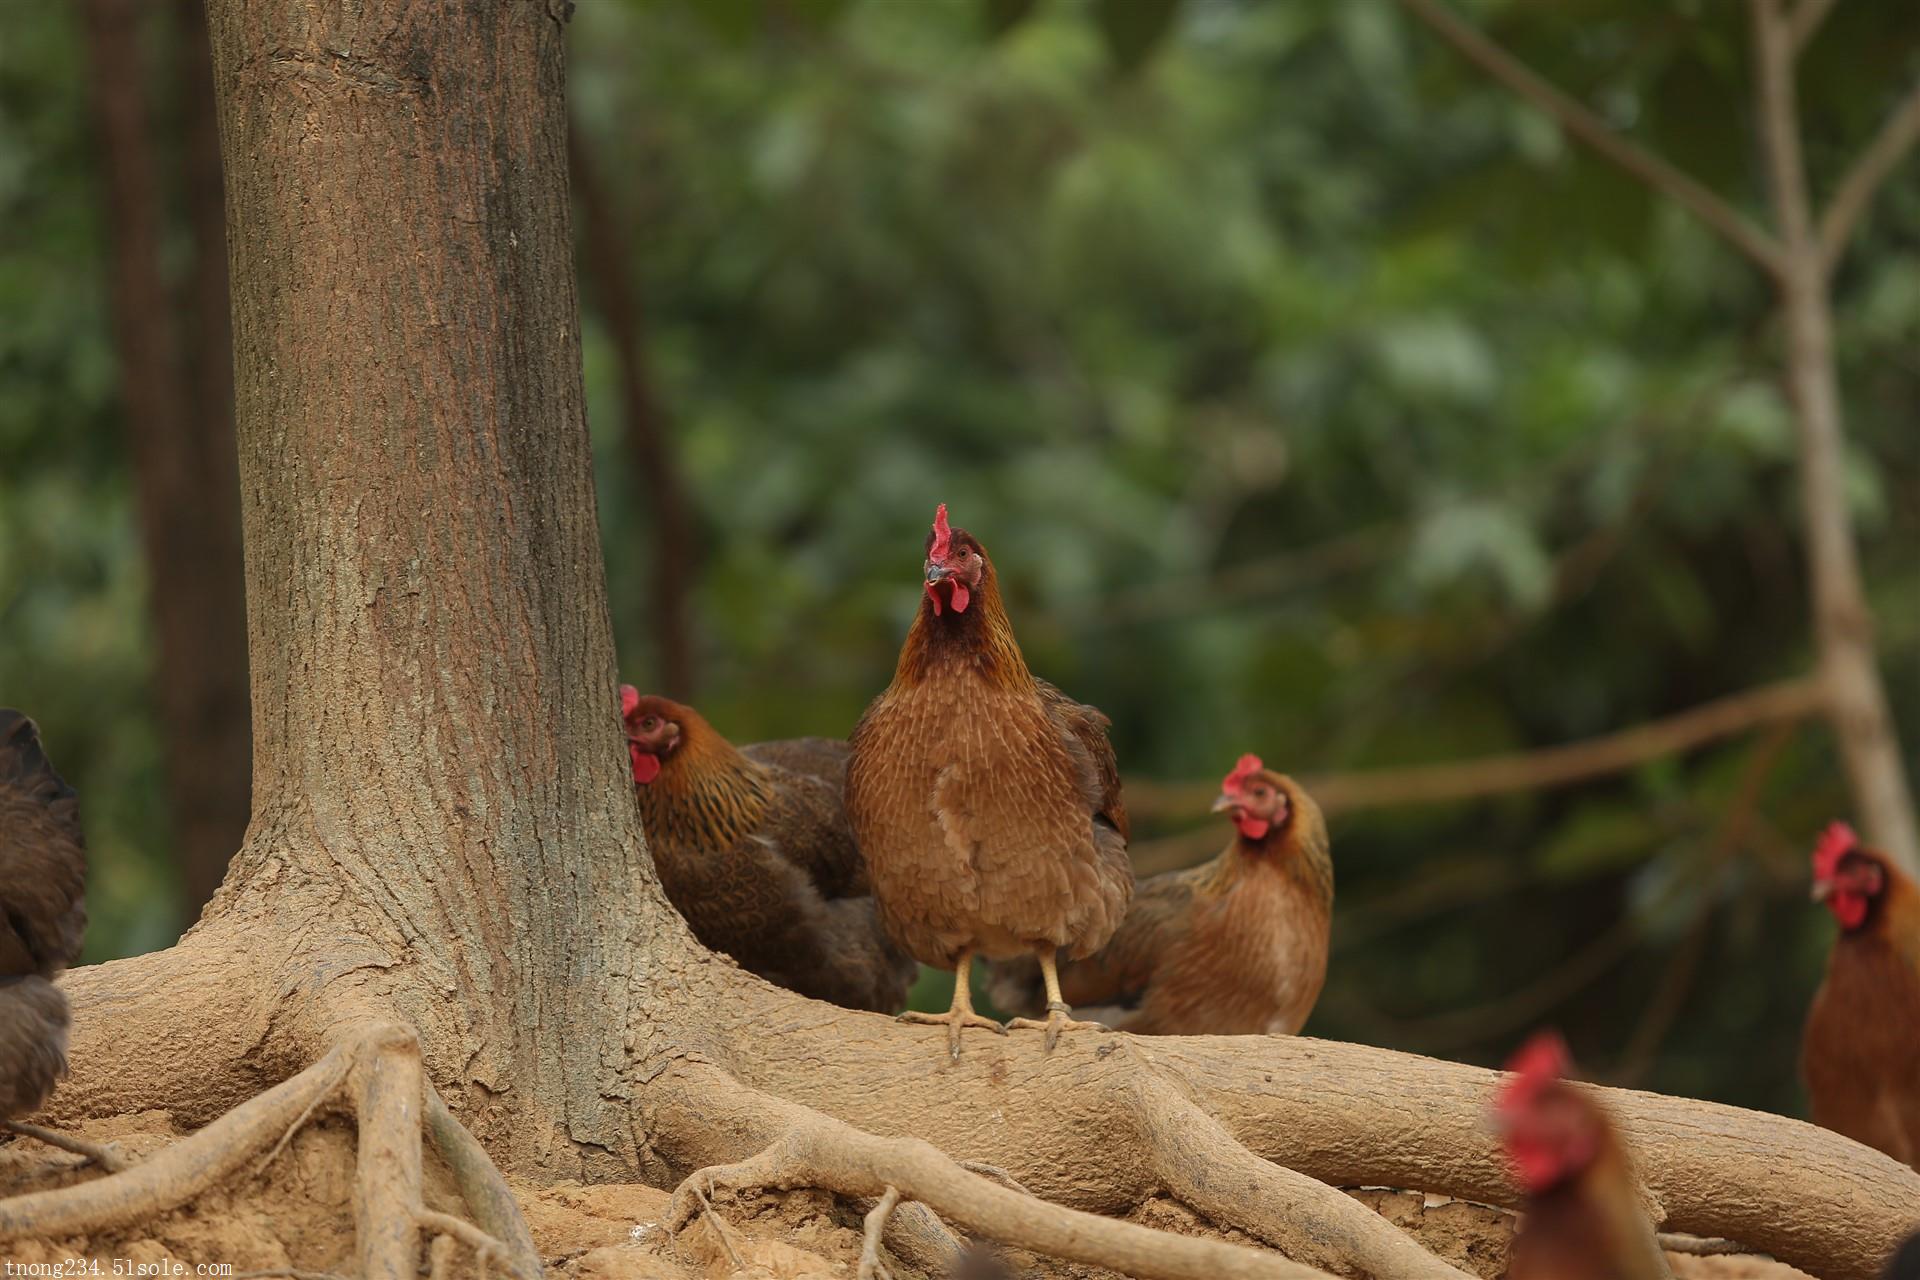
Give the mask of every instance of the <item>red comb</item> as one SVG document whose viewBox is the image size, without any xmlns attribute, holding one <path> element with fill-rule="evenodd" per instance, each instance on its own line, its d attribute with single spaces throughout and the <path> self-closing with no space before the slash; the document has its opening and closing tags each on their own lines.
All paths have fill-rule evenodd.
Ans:
<svg viewBox="0 0 1920 1280">
<path fill-rule="evenodd" d="M 1222 783 L 1222 791 L 1230 796 L 1239 794 L 1250 780 L 1265 768 L 1259 756 L 1249 753 L 1241 756 Z"/>
<path fill-rule="evenodd" d="M 621 712 L 623 720 L 633 714 L 637 707 L 640 700 L 640 694 L 634 686 L 623 684 L 619 687 L 621 706 Z"/>
<path fill-rule="evenodd" d="M 1833 879 L 1841 859 L 1858 847 L 1858 836 L 1847 823 L 1836 821 L 1823 832 L 1817 843 L 1812 856 L 1813 877 L 1815 881 L 1827 881 Z"/>
<path fill-rule="evenodd" d="M 949 526 L 946 505 L 942 503 L 938 506 L 933 525 L 934 540 L 929 550 L 929 558 L 938 561 L 943 561 L 949 553 L 951 542 L 951 531 Z"/>
<path fill-rule="evenodd" d="M 1572 1065 L 1569 1049 L 1558 1032 L 1550 1029 L 1535 1033 L 1509 1059 L 1504 1068 L 1515 1076 L 1502 1086 L 1497 1104 L 1500 1110 L 1507 1111 L 1524 1104 L 1547 1087 L 1571 1073 Z"/>
</svg>

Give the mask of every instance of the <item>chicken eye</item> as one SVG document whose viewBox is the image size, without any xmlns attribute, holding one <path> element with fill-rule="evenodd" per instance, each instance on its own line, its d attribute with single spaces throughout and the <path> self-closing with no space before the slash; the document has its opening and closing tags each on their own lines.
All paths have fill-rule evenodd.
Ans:
<svg viewBox="0 0 1920 1280">
<path fill-rule="evenodd" d="M 657 727 L 658 721 L 656 717 L 652 716 L 648 716 L 643 719 L 640 726 L 644 730 L 651 730 Z"/>
</svg>

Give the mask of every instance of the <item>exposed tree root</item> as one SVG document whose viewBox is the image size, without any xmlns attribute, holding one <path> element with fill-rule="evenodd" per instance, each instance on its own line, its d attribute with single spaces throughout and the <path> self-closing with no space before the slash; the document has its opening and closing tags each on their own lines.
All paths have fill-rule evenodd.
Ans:
<svg viewBox="0 0 1920 1280">
<path fill-rule="evenodd" d="M 1237 1228 L 1270 1244 L 1290 1258 L 1322 1269 L 1410 1280 L 1471 1280 L 1465 1273 L 1434 1256 L 1371 1209 L 1335 1188 L 1255 1155 L 1220 1124 L 1143 1064 L 1136 1090 L 1135 1114 L 1166 1192 L 1220 1225 Z"/>
<path fill-rule="evenodd" d="M 1262 1251 L 1211 1240 L 1179 1236 L 1053 1204 L 1011 1190 L 963 1168 L 929 1144 L 918 1139 L 879 1137 L 772 1098 L 744 1099 L 780 1128 L 778 1136 L 756 1154 L 730 1165 L 711 1166 L 692 1173 L 676 1191 L 665 1225 L 677 1233 L 699 1213 L 712 1189 L 817 1187 L 852 1197 L 885 1197 L 889 1190 L 920 1201 L 942 1217 L 980 1235 L 1038 1253 L 1112 1269 L 1146 1280 L 1329 1280 L 1325 1273 Z"/>
<path fill-rule="evenodd" d="M 893 1280 L 892 1272 L 882 1259 L 882 1238 L 889 1220 L 901 1197 L 899 1190 L 889 1184 L 884 1190 L 880 1198 L 865 1215 L 862 1247 L 857 1270 L 857 1280 Z"/>
<path fill-rule="evenodd" d="M 274 1158 L 292 1134 L 345 1087 L 358 1118 L 358 1156 L 353 1201 L 360 1280 L 412 1280 L 418 1273 L 421 1232 L 457 1242 L 485 1266 L 524 1280 L 539 1280 L 542 1271 L 526 1228 L 491 1162 L 424 1083 L 418 1040 L 411 1029 L 394 1023 L 376 1023 L 342 1039 L 313 1065 L 132 1168 L 89 1182 L 0 1201 L 0 1238 L 90 1234 L 135 1223 L 180 1206 L 258 1157 L 262 1168 Z M 426 1207 L 422 1198 L 422 1126 L 430 1131 L 474 1209 L 499 1235 Z M 436 1242 L 435 1258 L 444 1259 L 447 1249 Z"/>
<path fill-rule="evenodd" d="M 85 1157 L 87 1161 L 110 1173 L 120 1172 L 129 1167 L 129 1161 L 111 1144 L 100 1144 L 56 1130 L 18 1121 L 0 1121 L 0 1131 L 27 1137 L 46 1145 Z"/>
</svg>

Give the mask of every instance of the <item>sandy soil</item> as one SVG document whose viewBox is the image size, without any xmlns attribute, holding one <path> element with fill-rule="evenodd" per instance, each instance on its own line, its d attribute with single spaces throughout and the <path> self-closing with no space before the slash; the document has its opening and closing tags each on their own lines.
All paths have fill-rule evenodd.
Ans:
<svg viewBox="0 0 1920 1280">
<path fill-rule="evenodd" d="M 656 1224 L 667 1209 L 667 1193 L 643 1185 L 561 1186 L 516 1189 L 551 1280 L 852 1280 L 861 1250 L 860 1210 L 823 1193 L 804 1191 L 717 1197 L 713 1212 L 672 1242 Z M 127 1229 L 84 1238 L 0 1243 L 0 1261 L 65 1265 L 67 1275 L 193 1275 L 195 1264 L 226 1264 L 235 1272 L 296 1270 L 342 1277 L 352 1269 L 352 1128 L 342 1120 L 322 1120 L 303 1129 L 266 1169 L 209 1192 L 188 1207 Z M 1487 1280 L 1503 1277 L 1513 1218 L 1497 1209 L 1404 1191 L 1358 1190 L 1350 1192 L 1452 1263 Z M 0 1144 L 0 1197 L 62 1186 L 96 1175 L 74 1157 L 21 1138 Z M 1807 1280 L 1793 1268 L 1751 1256 L 1669 1255 L 1678 1280 Z M 165 1112 L 146 1112 L 89 1123 L 82 1132 L 91 1139 L 115 1141 L 129 1157 L 146 1157 L 180 1135 Z M 1008 1250 L 983 1255 L 964 1280 L 1011 1276 L 1041 1280 L 1112 1280 L 1114 1273 Z M 1244 1241 L 1238 1232 L 1221 1232 L 1177 1203 L 1153 1199 L 1136 1209 L 1133 1219 L 1162 1230 Z M 457 1214 L 461 1207 L 444 1172 L 428 1158 L 428 1206 Z M 897 1280 L 910 1280 L 916 1273 L 896 1266 Z"/>
</svg>

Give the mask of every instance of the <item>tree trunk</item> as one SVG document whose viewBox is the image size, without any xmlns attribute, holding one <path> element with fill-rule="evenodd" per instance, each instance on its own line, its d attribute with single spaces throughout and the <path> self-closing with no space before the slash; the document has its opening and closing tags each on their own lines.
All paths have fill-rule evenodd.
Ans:
<svg viewBox="0 0 1920 1280">
<path fill-rule="evenodd" d="M 171 836 L 186 910 L 196 913 L 219 884 L 248 820 L 248 738 L 239 516 L 231 421 L 224 236 L 218 197 L 219 173 L 202 36 L 190 27 L 181 33 L 187 96 L 189 192 L 197 262 L 190 308 L 176 308 L 161 269 L 162 200 L 148 128 L 150 99 L 138 44 L 142 6 L 125 0 L 88 0 L 82 5 L 102 144 L 112 257 L 112 310 L 157 651 L 153 680 L 162 723 Z M 183 310 L 195 345 L 195 376 L 189 388 L 173 333 Z"/>
<path fill-rule="evenodd" d="M 1913 875 L 1920 875 L 1920 837 L 1891 712 L 1877 661 L 1872 614 L 1864 592 L 1846 490 L 1844 433 L 1835 362 L 1827 253 L 1812 215 L 1800 143 L 1794 71 L 1796 52 L 1791 27 L 1776 0 L 1752 0 L 1758 123 L 1767 162 L 1772 201 L 1785 253 L 1778 280 L 1788 385 L 1800 438 L 1801 505 L 1806 537 L 1811 616 L 1828 712 L 1861 820 L 1871 839 Z"/>
<path fill-rule="evenodd" d="M 833 1008 L 773 988 L 699 947 L 661 894 L 642 841 L 622 744 L 582 402 L 569 248 L 560 24 L 532 0 L 448 9 L 414 0 L 361 27 L 357 5 L 217 0 L 210 11 L 227 176 L 254 721 L 256 817 L 227 881 L 196 928 L 172 951 L 73 972 L 73 1080 L 54 1096 L 57 1115 L 165 1108 L 189 1123 L 221 1119 L 121 1175 L 0 1203 L 0 1236 L 60 1239 L 158 1211 L 264 1150 L 326 1097 L 349 1091 L 361 1119 L 354 1207 L 368 1280 L 411 1280 L 419 1253 L 420 1119 L 487 1229 L 512 1243 L 506 1187 L 439 1099 L 511 1170 L 525 1178 L 671 1181 L 718 1163 L 698 1185 L 817 1185 L 847 1196 L 902 1192 L 912 1209 L 1011 1243 L 1157 1280 L 1304 1280 L 1310 1267 L 1395 1280 L 1465 1280 L 1376 1214 L 1325 1184 L 1389 1181 L 1502 1203 L 1515 1198 L 1483 1122 L 1494 1073 L 1378 1050 L 1292 1038 L 1076 1036 L 1048 1054 L 1039 1035 L 983 1036 L 953 1063 L 940 1031 Z M 1898 1234 L 1920 1221 L 1920 1176 L 1831 1133 L 1733 1108 L 1605 1090 L 1661 1217 L 1699 1231 L 1734 1226 L 1748 1243 L 1831 1277 L 1867 1280 Z M 1169 1235 L 1103 1216 L 1166 1192 L 1267 1249 Z M 961 1165 L 990 1159 L 1051 1203 Z M 675 1224 L 699 1207 L 690 1192 L 675 1198 Z"/>
</svg>

